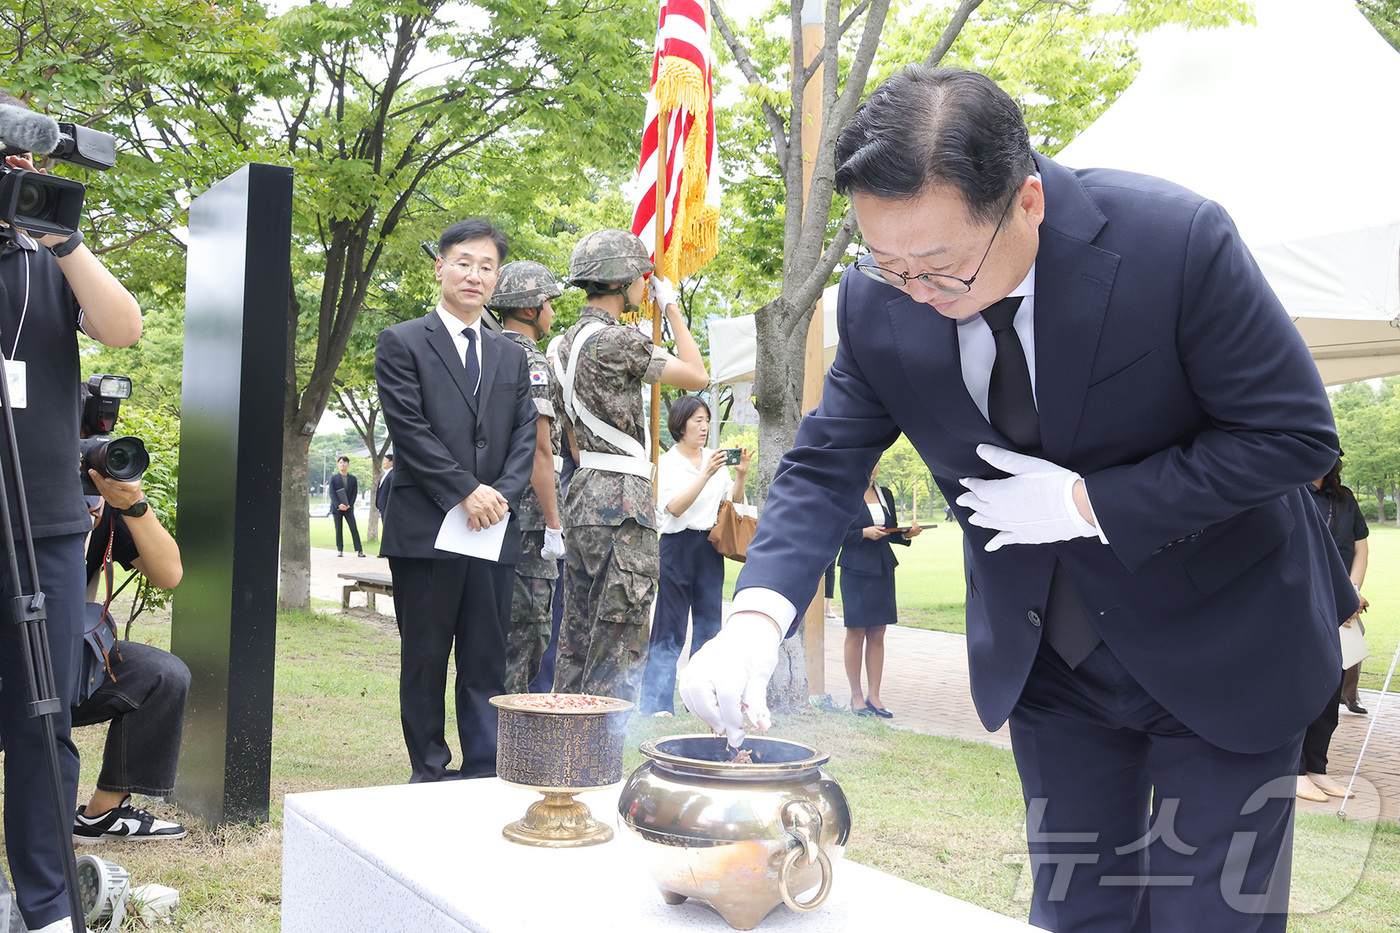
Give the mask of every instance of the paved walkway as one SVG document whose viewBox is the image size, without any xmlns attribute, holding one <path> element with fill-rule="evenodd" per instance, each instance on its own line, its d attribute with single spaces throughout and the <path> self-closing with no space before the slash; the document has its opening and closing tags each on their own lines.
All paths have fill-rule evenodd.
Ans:
<svg viewBox="0 0 1400 933">
<path fill-rule="evenodd" d="M 886 668 L 881 700 L 896 714 L 889 724 L 923 733 L 1011 747 L 1006 727 L 990 735 L 980 723 L 970 697 L 964 636 L 893 625 L 886 633 Z M 1347 816 L 1400 821 L 1400 695 L 1393 684 L 1383 706 L 1380 691 L 1361 690 L 1361 702 L 1371 715 L 1359 716 L 1343 710 L 1331 747 L 1329 774 L 1345 786 L 1350 780 L 1364 741 L 1368 746 L 1354 786 L 1357 796 L 1346 805 Z M 339 572 L 368 571 L 389 572 L 384 558 L 336 557 L 334 551 L 312 548 L 312 596 L 340 602 L 343 581 L 335 577 Z M 850 700 L 842 661 L 843 628 L 839 619 L 828 620 L 825 667 L 826 689 L 839 703 Z M 1340 802 L 1315 803 L 1298 801 L 1303 812 L 1336 813 Z M 392 617 L 392 601 L 379 597 L 376 609 Z M 355 596 L 352 605 L 363 606 L 363 596 Z"/>
</svg>

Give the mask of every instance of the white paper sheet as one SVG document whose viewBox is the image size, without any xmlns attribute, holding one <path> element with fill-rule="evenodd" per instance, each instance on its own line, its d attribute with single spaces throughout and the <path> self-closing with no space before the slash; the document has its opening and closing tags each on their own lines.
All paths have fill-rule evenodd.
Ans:
<svg viewBox="0 0 1400 933">
<path fill-rule="evenodd" d="M 1355 620 L 1350 627 L 1340 627 L 1339 632 L 1342 651 L 1342 668 L 1346 669 L 1370 656 L 1362 632 Z"/>
<path fill-rule="evenodd" d="M 435 548 L 495 562 L 500 560 L 508 517 L 484 530 L 469 531 L 467 511 L 459 504 L 446 514 L 435 541 Z"/>
</svg>

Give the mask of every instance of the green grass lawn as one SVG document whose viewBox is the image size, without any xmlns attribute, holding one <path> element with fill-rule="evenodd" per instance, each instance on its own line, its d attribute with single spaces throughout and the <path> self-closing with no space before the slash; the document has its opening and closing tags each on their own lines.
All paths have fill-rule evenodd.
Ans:
<svg viewBox="0 0 1400 933">
<path fill-rule="evenodd" d="M 275 931 L 279 928 L 283 799 L 287 793 L 405 782 L 409 769 L 398 720 L 397 696 L 398 642 L 391 628 L 336 614 L 296 613 L 279 616 L 273 734 L 271 820 L 263 826 L 238 825 L 212 831 L 193 825 L 190 837 L 180 842 L 104 847 L 98 853 L 131 871 L 133 885 L 156 881 L 179 889 L 182 901 L 168 928 L 177 931 Z M 1014 917 L 1026 916 L 1029 892 L 1019 785 L 1011 753 L 988 745 L 927 736 L 892 728 L 880 722 L 807 710 L 778 719 L 773 734 L 810 743 L 831 755 L 828 771 L 843 787 L 851 803 L 854 825 L 845 857 Z M 1297 819 L 1292 930 L 1307 933 L 1369 933 L 1393 928 L 1400 911 L 1400 827 L 1303 815 Z M 637 745 L 657 736 L 704 730 L 699 721 L 684 713 L 667 721 L 635 716 L 628 729 L 626 770 L 642 763 Z M 91 791 L 105 731 L 99 726 L 74 731 L 83 759 L 82 793 Z M 134 636 L 158 644 L 168 644 L 168 622 L 142 619 Z M 168 804 L 155 804 L 158 814 L 182 819 Z M 618 879 L 617 884 L 651 884 L 643 879 Z M 133 919 L 124 930 L 148 929 Z"/>
<path fill-rule="evenodd" d="M 965 633 L 962 534 L 956 523 L 941 523 L 927 528 L 908 548 L 898 548 L 896 579 L 901 625 L 959 633 Z M 1370 654 L 1362 668 L 1361 686 L 1370 689 L 1381 689 L 1400 638 L 1400 530 L 1393 525 L 1370 525 L 1370 556 L 1363 591 L 1371 605 L 1363 617 Z M 726 599 L 730 598 L 741 564 L 726 560 Z M 839 571 L 835 604 L 840 608 Z M 1390 686 L 1392 692 L 1400 690 L 1400 678 Z"/>
<path fill-rule="evenodd" d="M 324 515 L 310 517 L 310 543 L 312 547 L 335 549 L 334 521 L 331 517 Z M 367 539 L 368 520 L 357 517 L 361 540 L 366 554 L 378 556 L 380 541 Z M 354 552 L 348 527 L 345 527 L 343 533 L 343 543 L 347 552 Z"/>
<path fill-rule="evenodd" d="M 287 793 L 399 783 L 410 773 L 397 716 L 398 641 L 390 624 L 367 624 L 365 617 L 312 612 L 279 615 L 274 706 L 271 819 L 265 825 L 204 829 L 191 822 L 191 837 L 179 842 L 105 847 L 99 853 L 131 871 L 133 885 L 154 881 L 179 889 L 182 902 L 167 928 L 178 931 L 274 933 L 279 927 L 283 798 Z M 1014 917 L 1026 916 L 1028 892 L 1020 787 L 1010 753 L 992 746 L 916 734 L 864 719 L 805 710 L 779 719 L 773 734 L 807 742 L 832 755 L 828 771 L 841 783 L 852 804 L 853 828 L 846 857 Z M 1395 929 L 1400 912 L 1400 827 L 1304 814 L 1296 822 L 1291 930 L 1303 933 L 1369 933 Z M 961 534 L 954 525 L 938 525 L 901 552 L 898 585 L 906 624 L 961 630 Z M 1379 686 L 1400 630 L 1400 532 L 1392 527 L 1373 528 L 1371 568 L 1365 589 L 1374 606 L 1368 614 L 1368 636 L 1373 652 L 1363 684 Z M 634 718 L 628 729 L 627 769 L 641 763 L 637 745 L 649 738 L 704 729 L 684 712 L 673 720 Z M 83 761 L 81 800 L 92 790 L 105 733 L 101 726 L 74 730 Z M 169 644 L 168 615 L 139 619 L 132 637 L 157 645 Z M 330 519 L 313 519 L 313 544 L 332 547 Z M 185 820 L 170 804 L 154 804 L 157 814 Z M 147 929 L 132 918 L 124 930 Z M 620 878 L 618 884 L 649 884 Z"/>
</svg>

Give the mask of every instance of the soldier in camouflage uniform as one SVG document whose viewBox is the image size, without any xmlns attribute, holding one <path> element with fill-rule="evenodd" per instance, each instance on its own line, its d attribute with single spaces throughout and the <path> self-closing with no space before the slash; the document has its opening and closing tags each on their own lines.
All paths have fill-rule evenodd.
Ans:
<svg viewBox="0 0 1400 933">
<path fill-rule="evenodd" d="M 606 229 L 589 234 L 577 246 L 570 261 L 570 284 L 583 288 L 589 300 L 578 321 L 557 343 L 552 384 L 554 407 L 564 425 L 579 464 L 562 513 L 569 544 L 565 563 L 564 616 L 559 638 L 554 689 L 559 692 L 600 694 L 636 701 L 645 664 L 651 611 L 659 571 L 647 423 L 643 405 L 643 386 L 659 382 L 695 391 L 709 384 L 705 365 L 677 304 L 673 287 L 659 276 L 643 277 L 654 269 L 642 240 L 626 230 Z M 618 322 L 623 313 L 636 310 L 648 288 L 675 335 L 675 356 L 654 345 L 639 329 Z"/>
<path fill-rule="evenodd" d="M 561 296 L 563 287 L 543 264 L 530 261 L 515 261 L 502 267 L 489 307 L 500 316 L 504 334 L 527 352 L 531 385 L 530 392 L 539 415 L 537 423 L 537 443 L 531 482 L 520 498 L 517 511 L 522 531 L 521 560 L 516 564 L 510 622 L 507 630 L 505 692 L 523 694 L 539 671 L 543 654 L 551 635 L 553 588 L 558 575 L 558 559 L 565 553 L 558 507 L 558 490 L 555 465 L 560 449 L 560 428 L 551 397 L 549 366 L 537 343 L 548 335 L 553 317 L 552 299 Z"/>
</svg>

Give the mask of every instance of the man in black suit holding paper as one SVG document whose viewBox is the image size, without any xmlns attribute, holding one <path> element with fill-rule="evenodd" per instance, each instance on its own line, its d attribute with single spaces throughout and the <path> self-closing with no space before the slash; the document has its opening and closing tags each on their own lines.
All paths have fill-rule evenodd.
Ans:
<svg viewBox="0 0 1400 933">
<path fill-rule="evenodd" d="M 359 557 L 366 556 L 363 551 L 354 513 L 354 509 L 358 494 L 358 482 L 354 475 L 348 473 L 349 458 L 341 455 L 338 459 L 338 472 L 329 480 L 329 493 L 331 513 L 334 519 L 336 548 L 339 556 L 343 556 L 343 522 L 348 524 L 354 549 Z"/>
<path fill-rule="evenodd" d="M 492 292 L 507 251 L 506 236 L 485 220 L 471 219 L 451 225 L 441 236 L 434 274 L 441 285 L 441 303 L 428 315 L 387 328 L 379 336 L 375 369 L 381 403 L 398 458 L 391 480 L 394 520 L 386 523 L 380 553 L 389 558 L 401 644 L 401 718 L 415 782 L 494 775 L 497 720 L 488 698 L 504 692 L 505 640 L 520 533 L 512 508 L 532 476 L 536 431 L 528 364 L 523 349 L 481 325 L 481 311 Z M 436 549 L 435 541 L 448 511 L 464 508 L 469 529 L 480 530 L 508 520 L 499 561 L 492 561 Z M 444 738 L 446 667 L 455 642 L 457 677 L 455 696 L 462 759 L 459 771 L 448 768 L 452 756 Z"/>
</svg>

